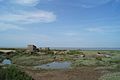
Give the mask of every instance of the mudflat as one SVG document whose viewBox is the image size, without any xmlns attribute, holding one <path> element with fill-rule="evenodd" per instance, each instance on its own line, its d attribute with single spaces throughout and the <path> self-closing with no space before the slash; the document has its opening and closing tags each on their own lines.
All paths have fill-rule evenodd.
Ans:
<svg viewBox="0 0 120 80">
<path fill-rule="evenodd" d="M 27 68 L 26 72 L 30 75 L 36 80 L 89 80 L 87 79 L 92 80 L 98 80 L 98 78 L 99 78 L 103 75 L 105 74 L 101 71 L 103 70 L 96 70 L 95 67 L 82 67 L 80 68 L 71 69 L 65 70 L 47 70 L 43 71 L 45 70 L 40 71 L 28 70 Z"/>
</svg>

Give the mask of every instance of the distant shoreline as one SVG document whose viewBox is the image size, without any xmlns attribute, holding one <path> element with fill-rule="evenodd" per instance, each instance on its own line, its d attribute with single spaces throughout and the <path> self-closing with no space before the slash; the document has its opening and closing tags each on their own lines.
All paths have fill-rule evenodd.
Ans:
<svg viewBox="0 0 120 80">
<path fill-rule="evenodd" d="M 50 47 L 50 49 L 54 49 L 63 50 L 120 50 L 120 48 L 88 48 L 76 47 Z"/>
<path fill-rule="evenodd" d="M 104 47 L 106 48 L 100 47 L 89 48 L 85 47 L 48 47 L 52 50 L 54 49 L 59 50 L 120 50 L 120 48 L 110 48 Z M 22 49 L 26 49 L 26 47 L 20 48 L 15 47 L 17 48 L 2 48 L 1 46 L 0 50 L 9 50 Z M 40 48 L 46 48 L 44 47 L 37 47 Z"/>
</svg>

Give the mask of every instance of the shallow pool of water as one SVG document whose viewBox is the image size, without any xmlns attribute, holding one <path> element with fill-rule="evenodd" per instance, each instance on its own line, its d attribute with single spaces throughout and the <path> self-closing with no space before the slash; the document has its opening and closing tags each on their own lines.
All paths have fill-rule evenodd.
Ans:
<svg viewBox="0 0 120 80">
<path fill-rule="evenodd" d="M 4 59 L 2 63 L 3 64 L 12 64 L 12 61 L 9 59 Z"/>
<path fill-rule="evenodd" d="M 53 62 L 41 65 L 35 66 L 35 68 L 48 69 L 67 69 L 71 68 L 71 62 L 66 61 L 64 62 Z"/>
</svg>

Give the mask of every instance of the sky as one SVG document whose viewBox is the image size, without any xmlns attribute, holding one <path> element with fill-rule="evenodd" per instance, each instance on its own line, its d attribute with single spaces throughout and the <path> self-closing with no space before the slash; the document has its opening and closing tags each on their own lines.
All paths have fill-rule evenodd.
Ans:
<svg viewBox="0 0 120 80">
<path fill-rule="evenodd" d="M 39 47 L 107 47 L 120 48 L 120 36 L 119 38 L 120 30 L 120 0 L 0 0 L 0 47 L 25 47 L 29 44 L 33 44 Z"/>
</svg>

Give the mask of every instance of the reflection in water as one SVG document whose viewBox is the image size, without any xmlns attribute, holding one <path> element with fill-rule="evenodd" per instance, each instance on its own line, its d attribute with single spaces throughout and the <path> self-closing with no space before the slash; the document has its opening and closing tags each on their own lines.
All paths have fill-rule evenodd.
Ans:
<svg viewBox="0 0 120 80">
<path fill-rule="evenodd" d="M 12 61 L 9 59 L 4 59 L 2 63 L 3 64 L 12 64 Z"/>
<path fill-rule="evenodd" d="M 35 66 L 35 68 L 50 69 L 67 69 L 71 67 L 71 62 L 66 61 L 64 62 L 54 62 L 46 64 L 41 65 L 39 66 Z"/>
</svg>

